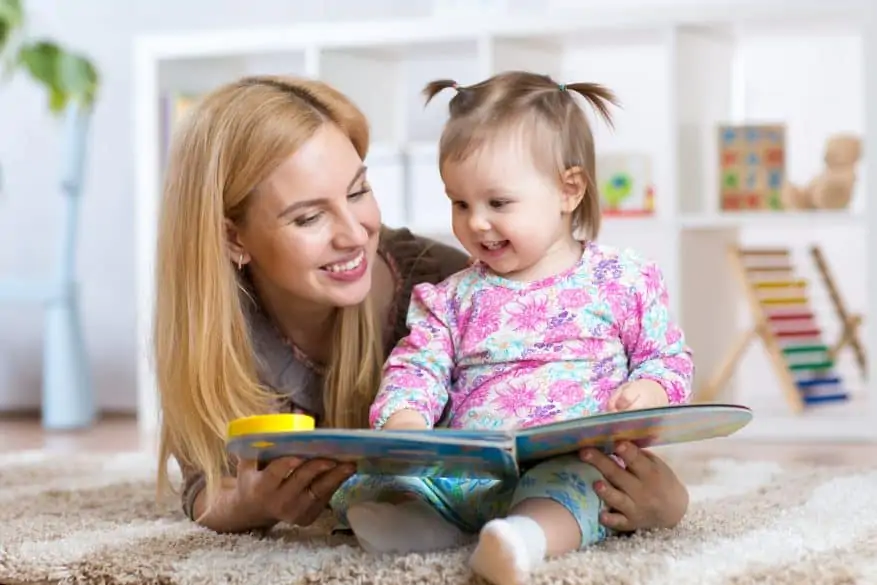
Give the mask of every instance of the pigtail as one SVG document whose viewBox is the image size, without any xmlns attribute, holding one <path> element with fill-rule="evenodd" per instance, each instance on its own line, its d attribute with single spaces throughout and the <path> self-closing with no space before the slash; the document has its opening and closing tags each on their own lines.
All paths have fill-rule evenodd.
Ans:
<svg viewBox="0 0 877 585">
<path fill-rule="evenodd" d="M 591 105 L 601 116 L 610 128 L 614 127 L 611 115 L 609 111 L 609 105 L 619 106 L 619 103 L 614 93 L 603 85 L 592 83 L 583 82 L 563 85 L 561 89 L 569 91 L 574 91 L 586 99 Z"/>
<path fill-rule="evenodd" d="M 457 88 L 458 86 L 456 81 L 449 79 L 440 79 L 429 82 L 422 91 L 422 93 L 425 99 L 425 105 L 429 103 L 437 94 L 446 89 L 451 88 Z"/>
<path fill-rule="evenodd" d="M 563 149 L 566 161 L 577 160 L 583 174 L 585 183 L 585 193 L 573 217 L 573 226 L 579 237 L 588 240 L 597 240 L 601 226 L 601 208 L 598 185 L 596 179 L 596 160 L 592 134 L 585 118 L 578 113 L 567 112 L 573 119 L 567 119 L 566 138 Z M 584 82 L 560 85 L 560 90 L 567 93 L 571 91 L 576 92 L 586 100 L 603 119 L 611 129 L 615 127 L 609 110 L 610 105 L 619 106 L 615 93 L 601 84 Z"/>
</svg>

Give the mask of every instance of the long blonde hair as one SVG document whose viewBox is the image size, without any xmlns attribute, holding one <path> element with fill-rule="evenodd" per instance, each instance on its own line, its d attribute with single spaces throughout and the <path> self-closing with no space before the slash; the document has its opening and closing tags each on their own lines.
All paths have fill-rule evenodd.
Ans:
<svg viewBox="0 0 877 585">
<path fill-rule="evenodd" d="M 360 156 L 365 159 L 370 134 L 364 115 L 342 94 L 319 81 L 280 77 L 248 77 L 216 89 L 201 100 L 175 131 L 168 161 L 158 230 L 156 307 L 154 327 L 155 364 L 161 411 L 159 491 L 169 486 L 166 464 L 174 456 L 181 466 L 204 472 L 211 502 L 221 476 L 231 469 L 223 444 L 228 423 L 234 418 L 276 410 L 278 397 L 260 384 L 246 317 L 239 272 L 228 256 L 225 220 L 239 221 L 245 215 L 253 190 L 325 123 L 335 123 L 350 139 Z M 368 410 L 379 383 L 383 356 L 380 330 L 370 298 L 358 307 L 339 309 L 334 320 L 333 345 L 324 381 L 324 425 L 338 427 L 366 427 Z"/>
</svg>

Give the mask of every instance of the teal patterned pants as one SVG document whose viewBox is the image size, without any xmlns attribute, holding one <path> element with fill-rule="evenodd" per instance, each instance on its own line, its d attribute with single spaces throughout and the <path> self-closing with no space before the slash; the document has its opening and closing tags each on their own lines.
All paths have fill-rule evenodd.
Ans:
<svg viewBox="0 0 877 585">
<path fill-rule="evenodd" d="M 477 533 L 489 520 L 505 517 L 514 506 L 524 500 L 534 498 L 550 499 L 564 506 L 575 518 L 580 528 L 582 547 L 602 541 L 609 535 L 609 531 L 598 522 L 602 504 L 593 489 L 593 483 L 603 477 L 595 468 L 571 455 L 547 460 L 527 470 L 518 481 L 511 481 L 383 476 L 353 476 L 337 491 L 331 503 L 332 508 L 341 523 L 347 527 L 346 512 L 351 505 L 361 502 L 388 501 L 395 502 L 405 498 L 417 497 L 431 504 L 445 519 L 466 532 Z"/>
</svg>

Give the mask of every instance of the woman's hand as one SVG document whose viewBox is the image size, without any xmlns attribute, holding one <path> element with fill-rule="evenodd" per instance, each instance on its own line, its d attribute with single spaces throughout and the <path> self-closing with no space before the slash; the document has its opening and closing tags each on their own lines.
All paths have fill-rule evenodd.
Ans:
<svg viewBox="0 0 877 585">
<path fill-rule="evenodd" d="M 595 449 L 585 449 L 580 452 L 581 459 L 595 467 L 606 479 L 595 482 L 594 488 L 599 498 L 611 509 L 601 512 L 600 522 L 608 528 L 621 532 L 628 532 L 642 529 L 674 527 L 682 518 L 687 510 L 689 499 L 687 490 L 667 464 L 653 453 L 640 449 L 632 443 L 624 442 L 617 447 L 615 452 L 624 462 L 626 469 L 608 456 Z"/>
<path fill-rule="evenodd" d="M 353 464 L 342 464 L 329 460 L 314 459 L 305 461 L 300 459 L 287 457 L 274 460 L 259 471 L 256 460 L 243 460 L 238 463 L 233 503 L 240 508 L 240 512 L 260 524 L 271 524 L 282 521 L 301 526 L 307 526 L 314 522 L 326 508 L 334 493 L 355 471 Z"/>
</svg>

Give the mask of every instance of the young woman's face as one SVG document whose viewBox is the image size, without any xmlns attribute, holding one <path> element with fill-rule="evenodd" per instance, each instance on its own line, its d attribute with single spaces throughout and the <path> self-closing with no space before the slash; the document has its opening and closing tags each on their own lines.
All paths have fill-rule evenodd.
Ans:
<svg viewBox="0 0 877 585">
<path fill-rule="evenodd" d="M 247 210 L 243 225 L 238 226 L 237 240 L 249 259 L 248 265 L 259 285 L 275 288 L 274 292 L 320 306 L 343 307 L 357 304 L 365 299 L 372 285 L 372 270 L 376 256 L 381 219 L 380 210 L 368 184 L 363 163 L 348 137 L 334 125 L 326 124 L 296 152 L 277 168 L 257 190 Z"/>
</svg>

